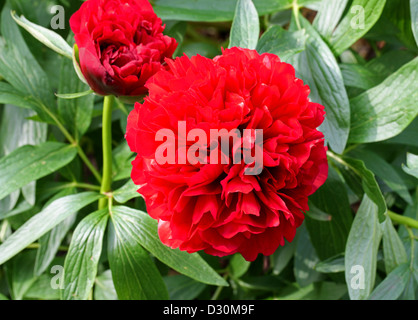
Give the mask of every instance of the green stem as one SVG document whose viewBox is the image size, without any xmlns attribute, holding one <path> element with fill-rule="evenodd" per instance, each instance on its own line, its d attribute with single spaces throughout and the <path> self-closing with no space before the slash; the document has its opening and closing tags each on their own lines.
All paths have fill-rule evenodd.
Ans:
<svg viewBox="0 0 418 320">
<path fill-rule="evenodd" d="M 106 194 L 111 191 L 112 177 L 112 110 L 115 100 L 115 96 L 107 96 L 104 98 L 103 111 L 102 131 L 103 157 L 103 176 L 100 190 L 102 194 Z M 108 198 L 104 198 L 99 200 L 99 209 L 104 209 L 108 204 L 109 200 Z"/>
<path fill-rule="evenodd" d="M 55 123 L 61 132 L 69 142 L 77 147 L 77 150 L 78 154 L 83 161 L 93 174 L 99 183 L 101 183 L 102 178 L 98 171 L 96 169 L 90 161 L 82 149 L 79 145 L 77 140 L 72 136 L 61 122 L 43 103 L 39 101 L 39 102 L 42 107 L 42 108 Z"/>
<path fill-rule="evenodd" d="M 218 286 L 213 295 L 211 299 L 212 300 L 218 300 L 222 291 L 224 287 L 222 286 Z M 229 275 L 230 274 L 226 273 L 223 278 L 225 279 L 223 280 L 227 280 L 229 276 Z"/>
<path fill-rule="evenodd" d="M 418 220 L 397 214 L 393 212 L 388 210 L 388 214 L 392 221 L 399 224 L 402 224 L 408 227 L 418 229 Z"/>
</svg>

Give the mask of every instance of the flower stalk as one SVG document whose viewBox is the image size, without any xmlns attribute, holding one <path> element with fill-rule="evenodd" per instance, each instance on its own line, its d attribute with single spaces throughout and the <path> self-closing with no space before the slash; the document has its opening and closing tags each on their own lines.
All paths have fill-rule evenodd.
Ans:
<svg viewBox="0 0 418 320">
<path fill-rule="evenodd" d="M 115 100 L 115 96 L 106 96 L 104 99 L 103 109 L 102 132 L 103 156 L 103 173 L 101 186 L 100 190 L 102 194 L 107 194 L 111 191 L 112 177 L 112 111 Z M 99 209 L 104 209 L 108 204 L 108 198 L 104 198 L 99 200 Z"/>
</svg>

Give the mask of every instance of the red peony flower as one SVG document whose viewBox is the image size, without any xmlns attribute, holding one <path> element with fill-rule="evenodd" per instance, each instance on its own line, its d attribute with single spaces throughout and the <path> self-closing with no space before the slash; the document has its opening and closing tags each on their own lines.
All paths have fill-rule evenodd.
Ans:
<svg viewBox="0 0 418 320">
<path fill-rule="evenodd" d="M 165 58 L 171 57 L 177 46 L 175 39 L 163 35 L 164 27 L 160 18 L 155 14 L 151 5 L 147 0 L 87 0 L 75 14 L 70 18 L 70 25 L 75 35 L 75 40 L 78 47 L 80 68 L 87 82 L 96 93 L 103 95 L 130 96 L 140 96 L 146 94 L 147 90 L 144 85 L 149 78 L 161 69 Z"/>
<path fill-rule="evenodd" d="M 133 163 L 132 178 L 137 185 L 141 185 L 139 192 L 144 196 L 150 216 L 159 221 L 159 236 L 166 245 L 193 253 L 202 250 L 211 255 L 224 256 L 240 252 L 246 260 L 254 261 L 258 254 L 272 255 L 285 239 L 292 241 L 298 228 L 304 220 L 304 214 L 308 209 L 308 196 L 315 192 L 327 179 L 328 167 L 323 134 L 316 129 L 324 120 L 324 107 L 310 101 L 308 97 L 310 90 L 301 80 L 296 78 L 294 69 L 291 65 L 281 62 L 277 56 L 270 54 L 259 55 L 256 51 L 232 47 L 213 60 L 198 55 L 191 58 L 184 56 L 173 61 L 167 60 L 169 68 L 156 74 L 147 84 L 149 95 L 141 106 L 138 102 L 129 116 L 126 137 L 131 150 L 138 154 Z M 212 146 L 214 139 L 210 136 L 211 130 L 227 129 L 222 133 L 235 132 L 235 136 L 246 130 L 254 130 L 250 136 L 243 134 L 231 143 L 228 150 L 230 155 L 220 152 L 224 161 L 226 154 L 230 161 L 209 162 L 211 153 L 220 151 Z M 207 155 L 200 155 L 201 162 L 180 164 L 180 159 L 196 143 L 185 137 L 193 131 L 207 133 L 208 140 L 196 142 L 204 149 L 208 149 Z M 237 163 L 234 156 L 245 151 L 240 145 L 245 145 L 246 140 L 256 154 L 252 163 L 243 160 Z M 163 143 L 167 153 L 175 147 L 175 163 L 162 163 L 158 160 Z M 262 162 L 262 170 L 256 175 L 247 174 L 246 170 L 258 164 Z M 162 132 L 173 132 L 174 140 L 168 137 L 163 141 L 156 135 Z M 256 136 L 260 138 L 262 132 L 262 144 L 257 153 Z M 216 139 L 219 146 L 222 142 L 222 135 Z M 185 133 L 179 124 L 188 126 Z M 225 142 L 231 139 L 232 135 L 226 137 Z"/>
</svg>

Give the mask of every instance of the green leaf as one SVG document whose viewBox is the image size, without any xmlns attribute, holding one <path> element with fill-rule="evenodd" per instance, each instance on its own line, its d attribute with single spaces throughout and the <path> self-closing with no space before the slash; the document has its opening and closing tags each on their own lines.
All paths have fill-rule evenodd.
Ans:
<svg viewBox="0 0 418 320">
<path fill-rule="evenodd" d="M 352 125 L 349 140 L 352 143 L 366 143 L 382 141 L 393 137 L 401 133 L 415 118 L 418 114 L 418 108 L 416 108 L 416 102 L 418 98 L 418 58 L 416 58 L 404 66 L 388 78 L 380 85 L 369 90 L 350 101 L 351 105 Z"/>
<path fill-rule="evenodd" d="M 26 299 L 49 300 L 59 300 L 60 296 L 59 295 L 59 290 L 54 290 L 51 285 L 51 274 L 44 274 L 39 277 L 36 280 L 26 292 L 23 297 Z"/>
<path fill-rule="evenodd" d="M 14 20 L 34 37 L 48 47 L 58 53 L 72 60 L 72 49 L 70 45 L 58 34 L 48 29 L 33 23 L 26 19 L 24 16 L 18 17 L 14 11 L 11 14 Z"/>
<path fill-rule="evenodd" d="M 303 226 L 299 228 L 298 233 L 297 243 L 295 255 L 294 268 L 294 274 L 297 282 L 301 287 L 305 287 L 319 280 L 321 276 L 321 274 L 314 270 L 315 265 L 320 261 L 311 242 L 308 231 L 307 232 L 306 227 Z"/>
<path fill-rule="evenodd" d="M 292 56 L 305 50 L 305 46 L 307 37 L 305 30 L 299 30 L 294 32 L 285 30 L 279 26 L 276 25 L 269 28 L 262 36 L 259 41 L 257 45 L 257 50 L 260 54 L 265 53 L 269 53 L 276 54 L 282 61 L 286 61 L 292 57 Z"/>
<path fill-rule="evenodd" d="M 406 167 L 404 164 L 402 167 L 405 172 L 410 175 L 413 176 L 418 179 L 418 155 L 413 155 L 415 154 L 408 153 L 407 156 L 407 163 Z"/>
<path fill-rule="evenodd" d="M 365 165 L 363 161 L 356 159 L 348 157 L 342 157 L 332 156 L 332 158 L 339 167 L 346 181 L 353 190 L 355 191 L 356 185 L 361 186 L 363 190 L 373 202 L 377 205 L 378 209 L 378 217 L 380 222 L 382 222 L 386 219 L 387 211 L 386 201 L 385 200 L 379 186 L 376 181 L 374 173 L 368 169 Z"/>
<path fill-rule="evenodd" d="M 114 286 L 112 277 L 111 270 L 107 270 L 97 277 L 95 283 L 96 281 L 94 292 L 94 296 L 95 300 L 116 300 L 118 299 L 115 287 Z"/>
<path fill-rule="evenodd" d="M 55 94 L 58 98 L 66 100 L 71 100 L 87 96 L 93 93 L 93 90 L 89 89 L 89 90 L 82 92 L 75 93 L 61 94 Z"/>
<path fill-rule="evenodd" d="M 40 276 L 48 267 L 54 258 L 59 249 L 61 243 L 74 223 L 76 218 L 74 214 L 66 219 L 46 234 L 39 239 L 40 248 L 38 249 L 34 272 L 36 276 Z"/>
<path fill-rule="evenodd" d="M 170 300 L 192 300 L 198 297 L 206 287 L 206 284 L 201 283 L 182 275 L 176 275 L 172 276 L 168 276 L 163 278 L 168 290 Z"/>
<path fill-rule="evenodd" d="M 118 189 L 113 192 L 114 199 L 119 203 L 123 204 L 134 198 L 141 197 L 141 196 L 138 192 L 139 187 L 134 184 L 132 180 L 130 180 L 124 185 Z"/>
<path fill-rule="evenodd" d="M 344 254 L 341 254 L 334 256 L 327 259 L 316 264 L 315 269 L 317 271 L 323 273 L 335 273 L 344 272 L 345 270 L 345 259 Z"/>
<path fill-rule="evenodd" d="M 109 227 L 108 240 L 108 257 L 113 279 L 118 296 L 120 300 L 142 300 L 146 299 L 153 300 L 157 300 L 168 299 L 168 293 L 166 287 L 158 270 L 148 254 L 142 247 L 138 241 L 138 237 L 131 228 L 131 224 L 112 212 L 112 222 Z"/>
<path fill-rule="evenodd" d="M 327 181 L 315 194 L 311 196 L 309 205 L 311 210 L 316 207 L 332 219 L 321 221 L 314 219 L 308 214 L 306 220 L 306 225 L 309 232 L 312 243 L 320 259 L 324 260 L 336 255 L 345 250 L 346 243 L 352 222 L 352 214 L 345 186 L 335 171 L 330 167 Z M 311 204 L 315 204 L 313 208 Z"/>
<path fill-rule="evenodd" d="M 403 199 L 409 204 L 413 202 L 408 189 L 404 182 L 402 178 L 392 166 L 383 159 L 373 152 L 365 149 L 358 149 L 353 152 L 353 154 L 356 158 L 360 159 L 365 163 L 366 167 L 374 173 L 381 179 L 386 183 L 386 185 L 399 195 Z"/>
<path fill-rule="evenodd" d="M 61 298 L 65 300 L 87 300 L 90 293 L 93 287 L 97 273 L 98 264 L 102 249 L 103 239 L 105 232 L 109 215 L 108 209 L 103 209 L 95 212 L 89 215 L 80 222 L 74 232 L 68 253 L 66 257 L 64 267 L 65 273 L 64 284 L 64 288 L 61 292 Z"/>
<path fill-rule="evenodd" d="M 323 37 L 328 38 L 330 37 L 338 24 L 342 15 L 343 15 L 345 9 L 348 2 L 348 0 L 342 0 L 338 1 L 332 0 L 321 0 L 321 5 L 313 23 L 313 25 L 315 28 Z"/>
<path fill-rule="evenodd" d="M 189 254 L 178 249 L 174 250 L 162 244 L 158 236 L 157 225 L 157 221 L 153 219 L 147 214 L 143 212 L 126 207 L 113 207 L 113 217 L 116 217 L 120 223 L 124 225 L 132 236 L 136 242 L 150 252 L 159 260 L 175 270 L 193 279 L 207 284 L 219 286 L 228 286 L 227 282 L 206 263 L 197 253 Z"/>
<path fill-rule="evenodd" d="M 354 0 L 351 5 L 347 13 L 332 35 L 330 41 L 331 47 L 334 53 L 338 56 L 342 53 L 368 32 L 378 20 L 382 13 L 386 2 L 386 0 Z"/>
<path fill-rule="evenodd" d="M 355 217 L 347 242 L 345 254 L 345 276 L 350 298 L 353 300 L 362 300 L 367 298 L 373 290 L 376 274 L 377 256 L 379 245 L 382 236 L 378 218 L 378 208 L 374 202 L 365 195 Z"/>
<path fill-rule="evenodd" d="M 15 232 L 0 245 L 0 265 L 8 260 L 24 249 L 74 213 L 93 202 L 98 200 L 101 196 L 96 193 L 90 192 L 86 192 L 75 195 L 72 195 L 58 199 L 46 207 L 40 212 L 24 223 L 24 225 Z"/>
<path fill-rule="evenodd" d="M 246 261 L 240 254 L 236 254 L 231 258 L 229 266 L 231 270 L 232 275 L 236 278 L 239 278 L 243 276 L 248 270 L 250 266 L 250 262 Z"/>
<path fill-rule="evenodd" d="M 389 274 L 395 269 L 403 263 L 407 263 L 408 259 L 406 251 L 401 239 L 393 226 L 391 219 L 387 219 L 382 223 L 383 243 L 383 251 L 386 273 Z"/>
<path fill-rule="evenodd" d="M 51 117 L 46 110 L 46 108 L 53 110 L 55 102 L 47 76 L 31 53 L 22 36 L 17 25 L 13 20 L 10 14 L 10 9 L 7 4 L 3 9 L 1 16 L 1 32 L 4 38 L 0 38 L 0 50 L 2 54 L 0 56 L 0 75 L 19 92 L 25 96 L 31 96 L 31 99 L 37 103 L 26 105 L 34 107 L 34 109 L 43 120 L 52 123 Z"/>
<path fill-rule="evenodd" d="M 412 25 L 412 29 L 415 39 L 417 46 L 418 44 L 418 0 L 410 0 L 411 16 Z"/>
<path fill-rule="evenodd" d="M 260 31 L 259 19 L 257 11 L 252 1 L 253 0 L 238 0 L 235 12 L 235 16 L 232 24 L 230 36 L 230 42 L 229 47 L 238 47 L 252 49 L 256 49 Z"/>
<path fill-rule="evenodd" d="M 378 85 L 385 80 L 384 76 L 377 74 L 365 66 L 357 64 L 341 64 L 340 66 L 342 73 L 345 85 L 348 87 L 359 88 L 365 90 L 372 88 Z"/>
<path fill-rule="evenodd" d="M 71 162 L 75 158 L 77 151 L 74 146 L 55 142 L 47 142 L 37 146 L 24 146 L 14 151 L 7 156 L 0 159 L 0 199 L 31 182 L 37 180 L 54 172 Z"/>
<path fill-rule="evenodd" d="M 368 300 L 396 300 L 402 293 L 406 286 L 409 279 L 411 275 L 411 272 L 407 263 L 400 265 L 387 276 L 375 289 L 368 298 Z"/>
<path fill-rule="evenodd" d="M 307 41 L 305 51 L 292 57 L 289 62 L 293 64 L 299 77 L 310 86 L 311 91 L 310 98 L 313 102 L 319 103 L 323 105 L 327 114 L 324 122 L 320 128 L 324 133 L 326 139 L 333 151 L 341 154 L 345 148 L 349 134 L 350 126 L 350 106 L 347 94 L 344 85 L 342 74 L 337 62 L 333 54 L 327 45 L 306 19 L 300 17 L 302 27 L 305 28 L 309 37 Z"/>
<path fill-rule="evenodd" d="M 9 284 L 11 287 L 11 294 L 14 300 L 22 300 L 25 294 L 36 280 L 36 278 L 33 273 L 34 262 L 35 262 L 36 251 L 32 250 L 23 253 L 15 257 L 10 261 L 8 263 L 6 267 L 7 276 Z"/>
<path fill-rule="evenodd" d="M 296 239 L 290 243 L 286 242 L 284 246 L 280 246 L 276 251 L 271 257 L 271 261 L 274 275 L 280 275 L 283 270 L 284 270 L 291 260 L 296 250 L 296 243 L 297 243 Z"/>
<path fill-rule="evenodd" d="M 24 94 L 20 91 L 16 89 L 9 84 L 4 82 L 0 82 L 0 104 L 8 104 L 24 108 L 36 110 L 39 107 L 36 101 L 28 94 Z"/>
</svg>

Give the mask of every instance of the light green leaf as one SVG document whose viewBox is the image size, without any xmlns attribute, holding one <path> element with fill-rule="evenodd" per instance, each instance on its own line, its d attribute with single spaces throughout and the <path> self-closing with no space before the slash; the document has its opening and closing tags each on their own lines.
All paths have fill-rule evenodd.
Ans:
<svg viewBox="0 0 418 320">
<path fill-rule="evenodd" d="M 37 278 L 36 280 L 26 292 L 24 296 L 25 299 L 50 300 L 59 300 L 59 290 L 54 290 L 51 286 L 51 274 L 46 273 Z"/>
<path fill-rule="evenodd" d="M 107 270 L 97 277 L 95 283 L 96 281 L 94 292 L 94 296 L 95 300 L 116 300 L 118 299 L 115 287 L 114 286 L 112 277 L 111 270 Z"/>
<path fill-rule="evenodd" d="M 168 299 L 168 293 L 166 287 L 158 270 L 147 252 L 143 249 L 129 223 L 113 212 L 112 215 L 112 222 L 109 226 L 108 241 L 108 257 L 113 279 L 119 300 L 159 300 Z"/>
<path fill-rule="evenodd" d="M 368 143 L 382 141 L 393 137 L 399 134 L 415 119 L 418 114 L 418 109 L 415 104 L 418 98 L 418 59 L 417 57 L 389 77 L 381 84 L 369 90 L 350 101 L 351 107 L 352 123 L 349 140 L 352 143 Z"/>
<path fill-rule="evenodd" d="M 93 93 L 93 90 L 89 89 L 89 90 L 82 92 L 75 93 L 61 94 L 55 94 L 58 98 L 66 100 L 71 100 L 87 96 Z"/>
<path fill-rule="evenodd" d="M 404 290 L 411 275 L 411 272 L 407 263 L 400 265 L 387 276 L 375 289 L 368 298 L 368 300 L 395 300 L 401 295 Z"/>
<path fill-rule="evenodd" d="M 294 274 L 297 282 L 301 287 L 305 287 L 317 281 L 321 278 L 321 274 L 314 270 L 315 265 L 320 261 L 311 242 L 308 231 L 307 232 L 306 227 L 303 226 L 299 228 L 298 233 L 297 243 L 294 261 Z"/>
<path fill-rule="evenodd" d="M 330 41 L 333 52 L 338 56 L 342 53 L 368 32 L 378 20 L 381 15 L 386 2 L 386 0 L 354 0 L 351 5 L 347 13 L 332 35 Z"/>
<path fill-rule="evenodd" d="M 14 11 L 11 14 L 14 20 L 34 37 L 48 47 L 58 53 L 72 60 L 72 49 L 70 45 L 58 34 L 48 29 L 33 23 L 26 19 L 24 16 L 18 17 Z"/>
<path fill-rule="evenodd" d="M 280 27 L 276 25 L 269 28 L 262 36 L 259 41 L 257 45 L 257 50 L 260 54 L 265 53 L 269 53 L 276 54 L 283 61 L 288 61 L 292 56 L 305 50 L 305 46 L 307 37 L 305 30 L 291 31 L 287 31 Z"/>
<path fill-rule="evenodd" d="M 411 16 L 412 25 L 412 29 L 415 39 L 417 46 L 418 44 L 418 0 L 410 0 Z"/>
<path fill-rule="evenodd" d="M 334 256 L 327 259 L 316 264 L 315 269 L 317 271 L 323 273 L 335 273 L 344 272 L 345 270 L 345 259 L 344 254 L 341 254 Z"/>
<path fill-rule="evenodd" d="M 0 199 L 31 182 L 48 175 L 68 164 L 75 158 L 77 151 L 74 146 L 55 142 L 47 142 L 37 146 L 24 146 L 14 151 L 7 156 L 0 159 Z"/>
<path fill-rule="evenodd" d="M 240 254 L 236 254 L 231 258 L 230 262 L 229 267 L 230 265 L 232 275 L 236 278 L 239 278 L 243 276 L 248 270 L 250 266 L 250 262 L 246 261 Z"/>
<path fill-rule="evenodd" d="M 4 78 L 11 85 L 24 96 L 31 96 L 30 101 L 36 102 L 24 106 L 32 107 L 44 121 L 53 122 L 46 109 L 49 108 L 49 112 L 54 110 L 55 101 L 47 76 L 31 53 L 23 38 L 17 25 L 10 14 L 10 9 L 7 4 L 3 9 L 1 17 L 1 31 L 4 38 L 0 38 L 0 76 Z"/>
<path fill-rule="evenodd" d="M 24 249 L 60 223 L 73 214 L 82 208 L 99 199 L 101 196 L 92 192 L 79 193 L 81 194 L 67 196 L 56 200 L 30 219 L 20 228 L 4 241 L 0 246 L 0 265 L 8 260 Z"/>
<path fill-rule="evenodd" d="M 178 249 L 174 250 L 162 244 L 158 236 L 157 226 L 157 222 L 147 214 L 143 212 L 126 207 L 113 207 L 113 217 L 117 217 L 119 222 L 124 225 L 137 242 L 147 250 L 153 254 L 159 260 L 175 270 L 193 279 L 207 284 L 221 286 L 228 286 L 227 282 L 206 263 L 197 253 L 189 254 Z"/>
<path fill-rule="evenodd" d="M 238 47 L 252 49 L 256 49 L 260 31 L 259 19 L 257 11 L 252 1 L 253 0 L 238 0 L 235 12 L 235 16 L 232 24 L 230 36 L 230 42 L 229 47 Z"/>
<path fill-rule="evenodd" d="M 377 74 L 365 66 L 357 64 L 341 64 L 340 66 L 342 73 L 345 85 L 348 87 L 359 88 L 365 90 L 370 89 L 378 85 L 385 80 L 384 76 Z"/>
<path fill-rule="evenodd" d="M 134 184 L 132 180 L 130 180 L 124 185 L 118 189 L 113 192 L 114 199 L 119 203 L 123 204 L 134 198 L 142 196 L 136 191 L 140 188 Z"/>
<path fill-rule="evenodd" d="M 333 0 L 322 0 L 320 8 L 314 20 L 313 25 L 315 28 L 323 37 L 328 38 L 330 37 L 338 24 L 343 14 L 347 4 L 349 0 L 341 0 L 337 1 Z"/>
<path fill-rule="evenodd" d="M 271 262 L 273 270 L 273 274 L 276 275 L 280 275 L 283 270 L 284 270 L 291 260 L 296 250 L 296 243 L 297 243 L 296 239 L 290 243 L 286 242 L 284 246 L 280 246 L 276 251 L 271 257 Z"/>
<path fill-rule="evenodd" d="M 320 128 L 324 133 L 326 139 L 333 151 L 340 154 L 344 151 L 348 138 L 350 127 L 350 106 L 341 71 L 333 54 L 327 45 L 306 19 L 300 17 L 302 27 L 305 28 L 309 37 L 307 41 L 305 51 L 292 57 L 289 61 L 294 66 L 299 77 L 310 86 L 311 91 L 310 98 L 313 102 L 319 103 L 323 105 L 327 114 L 324 122 Z"/>
<path fill-rule="evenodd" d="M 97 273 L 98 264 L 102 249 L 102 245 L 109 215 L 108 209 L 104 209 L 93 213 L 89 215 L 80 222 L 74 232 L 68 253 L 66 257 L 64 267 L 65 273 L 64 284 L 64 288 L 61 292 L 61 298 L 65 300 L 87 300 L 88 297 L 93 287 Z"/>
<path fill-rule="evenodd" d="M 382 234 L 378 219 L 378 208 L 374 202 L 365 194 L 363 199 L 355 217 L 347 242 L 345 254 L 345 277 L 350 297 L 353 300 L 362 300 L 367 298 L 373 290 L 376 274 L 377 258 L 377 254 Z"/>
<path fill-rule="evenodd" d="M 383 243 L 383 251 L 386 273 L 389 274 L 395 269 L 403 263 L 407 263 L 408 259 L 406 251 L 401 239 L 393 226 L 391 219 L 387 219 L 382 223 Z"/>
<path fill-rule="evenodd" d="M 418 155 L 413 155 L 415 154 L 408 153 L 407 156 L 407 163 L 406 167 L 404 164 L 402 167 L 404 171 L 408 174 L 417 178 L 418 180 Z"/>
</svg>

